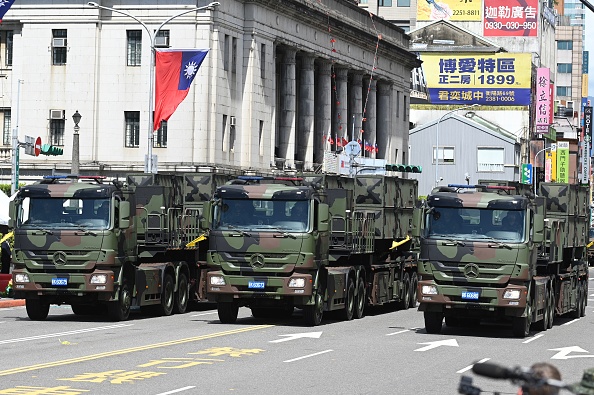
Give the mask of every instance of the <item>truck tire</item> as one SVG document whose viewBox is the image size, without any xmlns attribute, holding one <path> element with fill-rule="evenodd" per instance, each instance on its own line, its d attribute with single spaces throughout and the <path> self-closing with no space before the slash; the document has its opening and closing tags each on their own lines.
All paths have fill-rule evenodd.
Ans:
<svg viewBox="0 0 594 395">
<path fill-rule="evenodd" d="M 233 302 L 219 302 L 217 305 L 218 316 L 221 323 L 226 324 L 233 324 L 236 322 L 238 314 L 238 307 L 237 303 Z"/>
<path fill-rule="evenodd" d="M 175 294 L 174 306 L 173 311 L 177 314 L 184 314 L 187 310 L 189 298 L 189 286 L 188 279 L 185 273 L 180 273 L 178 279 L 178 290 Z"/>
<path fill-rule="evenodd" d="M 405 310 L 409 308 L 410 296 L 410 289 L 411 287 L 409 274 L 408 273 L 404 273 L 403 280 L 402 279 L 403 286 L 403 290 L 402 292 L 401 299 L 399 300 L 397 305 L 399 309 L 404 310 Z"/>
<path fill-rule="evenodd" d="M 315 305 L 307 305 L 303 307 L 303 314 L 304 320 L 306 325 L 311 326 L 317 326 L 321 324 L 323 316 L 323 302 L 322 295 L 316 292 L 314 296 L 315 300 Z"/>
<path fill-rule="evenodd" d="M 579 283 L 576 290 L 577 295 L 576 296 L 576 301 L 575 308 L 568 315 L 572 318 L 580 318 L 581 316 L 581 311 L 583 294 L 582 289 L 581 283 Z"/>
<path fill-rule="evenodd" d="M 126 281 L 124 281 L 120 288 L 119 293 L 119 297 L 117 301 L 113 301 L 108 303 L 108 312 L 109 318 L 113 321 L 124 321 L 129 318 L 131 302 L 131 298 L 132 298 L 130 290 Z"/>
<path fill-rule="evenodd" d="M 50 307 L 49 303 L 45 303 L 40 299 L 26 299 L 26 309 L 28 317 L 32 320 L 37 321 L 43 321 L 47 318 L 49 311 L 49 307 Z"/>
<path fill-rule="evenodd" d="M 436 312 L 424 311 L 424 319 L 426 332 L 430 334 L 440 334 L 442 329 L 442 324 L 444 316 L 442 312 Z"/>
<path fill-rule="evenodd" d="M 417 294 L 418 280 L 417 273 L 413 272 L 411 276 L 410 287 L 410 295 L 409 308 L 416 308 L 417 304 Z"/>
<path fill-rule="evenodd" d="M 527 306 L 526 317 L 512 317 L 512 331 L 514 336 L 520 338 L 524 338 L 530 334 L 530 328 L 532 316 L 532 301 L 528 301 Z"/>
<path fill-rule="evenodd" d="M 174 284 L 173 277 L 167 273 L 164 277 L 161 298 L 161 302 L 158 309 L 160 315 L 164 316 L 168 316 L 172 314 L 175 302 L 174 291 Z"/>
<path fill-rule="evenodd" d="M 587 297 L 588 289 L 587 282 L 583 281 L 582 284 L 582 296 L 583 294 L 582 301 L 580 315 L 580 317 L 584 317 L 586 315 Z"/>
<path fill-rule="evenodd" d="M 549 298 L 550 296 L 550 302 L 549 307 L 550 309 L 549 314 L 549 318 L 548 329 L 551 329 L 553 326 L 556 313 L 556 303 L 554 287 L 553 283 L 551 283 Z"/>
<path fill-rule="evenodd" d="M 354 280 L 349 277 L 346 289 L 345 301 L 345 305 L 342 311 L 342 315 L 344 320 L 349 321 L 354 318 L 355 304 L 355 289 Z"/>
<path fill-rule="evenodd" d="M 545 331 L 547 330 L 549 326 L 550 306 L 549 307 L 550 301 L 550 295 L 549 297 L 550 289 L 548 285 L 547 286 L 545 292 L 545 304 L 543 308 L 543 318 L 535 323 L 535 329 L 539 331 Z"/>
<path fill-rule="evenodd" d="M 362 277 L 359 277 L 357 281 L 357 294 L 355 302 L 355 318 L 358 319 L 362 318 L 364 316 L 366 303 L 366 291 L 364 281 Z"/>
</svg>

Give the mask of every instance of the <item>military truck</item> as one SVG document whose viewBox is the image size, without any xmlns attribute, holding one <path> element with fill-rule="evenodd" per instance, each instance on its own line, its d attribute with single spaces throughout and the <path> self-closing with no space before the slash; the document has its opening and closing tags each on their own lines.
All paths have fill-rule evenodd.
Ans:
<svg viewBox="0 0 594 395">
<path fill-rule="evenodd" d="M 27 314 L 31 320 L 44 320 L 48 315 L 50 304 L 69 304 L 75 314 L 83 315 L 107 312 L 114 321 L 127 320 L 131 307 L 137 306 L 151 313 L 166 315 L 185 312 L 190 300 L 200 300 L 201 275 L 205 268 L 206 241 L 205 228 L 201 228 L 200 221 L 203 204 L 211 199 L 216 185 L 224 184 L 228 178 L 225 174 L 129 174 L 124 181 L 107 182 L 103 177 L 49 176 L 37 183 L 20 188 L 10 208 L 14 231 L 13 278 L 15 297 L 26 299 Z"/>
<path fill-rule="evenodd" d="M 453 185 L 435 188 L 423 204 L 415 209 L 413 234 L 419 237 L 420 248 L 418 292 L 419 310 L 423 311 L 426 331 L 430 333 L 440 333 L 444 317 L 446 326 L 476 325 L 485 319 L 510 322 L 514 336 L 523 337 L 528 335 L 533 323 L 540 331 L 551 328 L 556 315 L 569 314 L 575 317 L 584 316 L 587 302 L 588 270 L 586 251 L 589 221 L 588 187 L 561 183 L 540 183 L 536 196 L 527 185 L 511 182 L 485 181 L 478 185 Z M 515 225 L 510 222 L 515 216 Z"/>
<path fill-rule="evenodd" d="M 216 302 L 220 321 L 224 323 L 236 323 L 239 307 L 250 307 L 253 317 L 291 316 L 295 308 L 302 309 L 306 325 L 315 326 L 322 322 L 324 312 L 336 311 L 346 320 L 363 317 L 366 305 L 378 305 L 393 302 L 403 308 L 416 304 L 416 257 L 413 240 L 409 235 L 414 205 L 417 199 L 417 181 L 386 175 L 358 175 L 353 178 L 337 175 L 324 174 L 299 177 L 242 177 L 216 189 L 210 212 L 207 290 L 208 299 Z"/>
</svg>

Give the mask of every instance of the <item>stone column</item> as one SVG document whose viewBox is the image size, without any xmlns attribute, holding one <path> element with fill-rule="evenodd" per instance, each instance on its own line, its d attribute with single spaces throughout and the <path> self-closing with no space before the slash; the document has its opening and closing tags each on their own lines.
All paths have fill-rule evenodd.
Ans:
<svg viewBox="0 0 594 395">
<path fill-rule="evenodd" d="M 376 135 L 378 147 L 378 153 L 376 154 L 376 158 L 386 159 L 388 156 L 388 152 L 390 137 L 390 115 L 392 86 L 387 83 L 379 82 L 377 85 L 377 110 Z"/>
<path fill-rule="evenodd" d="M 366 140 L 372 145 L 377 144 L 379 150 L 379 143 L 376 136 L 377 111 L 376 90 L 376 80 L 372 79 L 370 81 L 366 81 L 368 90 L 367 91 L 367 102 L 364 115 L 363 113 L 364 120 L 363 124 L 365 132 L 364 135 Z M 371 157 L 373 157 L 376 155 L 372 154 Z"/>
<path fill-rule="evenodd" d="M 301 59 L 299 95 L 298 129 L 297 138 L 297 152 L 296 159 L 300 161 L 306 162 L 311 165 L 313 161 L 314 121 L 315 78 L 314 67 L 315 56 L 311 54 L 306 54 Z"/>
<path fill-rule="evenodd" d="M 348 82 L 348 69 L 344 67 L 335 67 L 334 69 L 336 86 L 335 102 L 336 114 L 334 121 L 334 126 L 332 129 L 332 138 L 335 139 L 344 136 L 347 131 L 348 119 L 348 88 L 347 90 Z M 347 135 L 350 141 L 350 131 Z M 332 145 L 335 149 L 336 144 Z"/>
<path fill-rule="evenodd" d="M 352 82 L 349 91 L 350 108 L 353 119 L 349 119 L 348 125 L 349 129 L 349 136 L 353 129 L 353 121 L 354 123 L 354 139 L 356 140 L 360 138 L 363 140 L 368 141 L 365 135 L 361 136 L 362 122 L 363 100 L 363 73 L 357 72 L 352 75 Z"/>
<path fill-rule="evenodd" d="M 296 102 L 296 49 L 288 47 L 284 49 L 283 57 L 280 68 L 279 121 L 279 158 L 286 159 L 288 163 L 292 163 L 295 155 L 295 124 Z"/>
<path fill-rule="evenodd" d="M 323 164 L 324 152 L 327 143 L 327 139 L 332 130 L 332 77 L 331 73 L 332 65 L 331 61 L 327 60 L 320 60 L 318 63 L 318 68 L 316 76 L 317 84 L 316 83 L 315 104 L 314 108 L 315 116 L 314 153 L 314 163 Z"/>
</svg>

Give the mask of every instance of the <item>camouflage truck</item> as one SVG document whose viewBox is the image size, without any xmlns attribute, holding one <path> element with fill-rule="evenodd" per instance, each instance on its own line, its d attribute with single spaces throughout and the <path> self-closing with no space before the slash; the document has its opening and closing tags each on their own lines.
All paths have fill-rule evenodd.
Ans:
<svg viewBox="0 0 594 395">
<path fill-rule="evenodd" d="M 113 321 L 126 320 L 133 305 L 152 313 L 166 315 L 185 312 L 190 300 L 198 300 L 206 250 L 205 229 L 200 228 L 200 218 L 203 204 L 211 199 L 216 185 L 227 181 L 227 176 L 220 174 L 199 174 L 131 174 L 126 177 L 126 182 L 116 181 L 108 183 L 101 177 L 50 176 L 37 183 L 20 188 L 10 208 L 11 225 L 14 229 L 13 278 L 15 297 L 26 299 L 27 314 L 31 320 L 43 320 L 47 318 L 50 304 L 69 304 L 75 314 L 84 315 L 107 312 Z"/>
<path fill-rule="evenodd" d="M 446 326 L 476 325 L 483 319 L 510 322 L 514 336 L 523 337 L 528 335 L 533 323 L 541 331 L 552 327 L 555 316 L 569 313 L 575 317 L 584 316 L 587 302 L 588 273 L 586 247 L 588 242 L 589 194 L 586 186 L 557 183 L 540 183 L 537 197 L 530 190 L 530 186 L 509 182 L 484 182 L 480 185 L 457 185 L 435 188 L 422 205 L 415 209 L 413 234 L 420 237 L 420 245 L 418 293 L 419 310 L 423 311 L 426 331 L 430 333 L 440 333 L 444 316 Z"/>
<path fill-rule="evenodd" d="M 417 199 L 417 181 L 382 175 L 362 175 L 352 178 L 335 175 L 313 175 L 295 179 L 281 178 L 244 177 L 217 189 L 211 208 L 209 240 L 207 286 L 208 299 L 216 302 L 220 321 L 224 323 L 235 323 L 239 307 L 250 307 L 253 317 L 291 316 L 296 308 L 302 309 L 305 323 L 311 326 L 320 325 L 325 311 L 337 311 L 346 320 L 363 317 L 365 306 L 393 302 L 403 308 L 416 304 L 416 255 L 409 233 L 414 205 Z"/>
</svg>

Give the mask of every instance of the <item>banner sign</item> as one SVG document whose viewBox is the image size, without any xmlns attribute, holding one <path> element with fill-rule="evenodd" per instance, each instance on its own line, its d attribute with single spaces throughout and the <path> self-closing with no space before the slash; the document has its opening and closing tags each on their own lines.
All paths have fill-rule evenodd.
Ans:
<svg viewBox="0 0 594 395">
<path fill-rule="evenodd" d="M 482 19 L 482 6 L 481 1 L 475 1 L 445 0 L 419 0 L 417 3 L 417 21 L 433 21 L 438 20 L 461 21 L 476 21 L 480 22 Z"/>
<path fill-rule="evenodd" d="M 557 143 L 557 176 L 556 181 L 562 183 L 569 183 L 569 141 L 562 141 Z"/>
<path fill-rule="evenodd" d="M 537 37 L 537 24 L 539 15 L 538 10 L 539 4 L 539 0 L 484 0 L 484 13 L 483 36 L 492 36 L 497 37 L 510 36 Z"/>
<path fill-rule="evenodd" d="M 537 68 L 536 95 L 536 133 L 547 133 L 549 128 L 551 100 L 550 91 L 550 68 Z"/>
<path fill-rule="evenodd" d="M 592 115 L 593 111 L 591 106 L 586 106 L 583 108 L 584 112 L 584 123 L 583 127 L 584 133 L 584 140 L 590 144 L 593 140 L 594 136 L 592 134 Z M 591 151 L 590 156 L 594 156 Z"/>
<path fill-rule="evenodd" d="M 423 65 L 431 104 L 447 104 L 458 105 L 479 103 L 483 105 L 502 106 L 531 105 L 531 54 L 527 53 L 466 54 L 438 53 L 425 53 L 423 57 Z"/>
</svg>

